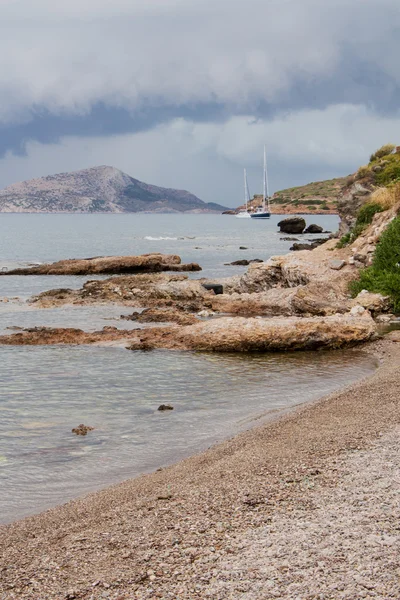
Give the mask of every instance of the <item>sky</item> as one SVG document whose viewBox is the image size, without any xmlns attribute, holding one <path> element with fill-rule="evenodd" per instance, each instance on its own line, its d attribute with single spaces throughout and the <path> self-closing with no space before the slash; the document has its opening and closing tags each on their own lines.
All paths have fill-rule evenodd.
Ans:
<svg viewBox="0 0 400 600">
<path fill-rule="evenodd" d="M 0 188 L 21 180 L 100 165 L 111 165 L 147 183 L 190 190 L 202 199 L 236 207 L 243 199 L 243 167 L 248 169 L 250 194 L 262 192 L 263 144 L 267 149 L 271 191 L 350 173 L 367 162 L 370 153 L 385 142 L 400 143 L 400 9 L 398 0 L 112 0 L 70 0 L 60 3 L 49 0 L 0 0 Z"/>
</svg>

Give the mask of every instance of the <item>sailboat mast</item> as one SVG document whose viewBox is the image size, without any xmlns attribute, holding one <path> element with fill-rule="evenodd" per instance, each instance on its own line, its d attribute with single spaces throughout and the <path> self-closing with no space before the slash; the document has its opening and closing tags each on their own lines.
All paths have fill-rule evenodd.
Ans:
<svg viewBox="0 0 400 600">
<path fill-rule="evenodd" d="M 269 211 L 269 189 L 268 180 L 267 165 L 266 152 L 266 148 L 264 144 L 264 198 L 263 209 L 265 212 L 266 204 Z"/>
<path fill-rule="evenodd" d="M 248 209 L 248 191 L 247 178 L 246 169 L 244 169 L 244 189 L 245 197 L 246 213 Z"/>
<path fill-rule="evenodd" d="M 264 144 L 264 159 L 263 178 L 263 212 L 265 212 L 265 205 L 267 189 L 266 178 L 266 148 Z"/>
</svg>

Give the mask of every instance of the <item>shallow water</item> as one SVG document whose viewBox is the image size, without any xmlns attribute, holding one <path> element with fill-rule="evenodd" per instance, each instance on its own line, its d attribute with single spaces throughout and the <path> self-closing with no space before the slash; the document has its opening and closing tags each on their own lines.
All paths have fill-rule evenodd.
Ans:
<svg viewBox="0 0 400 600">
<path fill-rule="evenodd" d="M 0 269 L 4 267 L 12 268 L 30 263 L 50 262 L 67 258 L 80 258 L 107 255 L 133 255 L 152 252 L 179 254 L 184 262 L 198 262 L 204 270 L 189 277 L 221 277 L 245 272 L 246 267 L 224 265 L 236 260 L 260 258 L 265 260 L 272 255 L 287 253 L 293 242 L 282 240 L 285 235 L 278 232 L 277 224 L 283 216 L 273 215 L 270 220 L 261 222 L 255 219 L 240 219 L 226 215 L 175 215 L 117 214 L 113 215 L 99 214 L 78 215 L 30 214 L 2 214 L 0 220 Z M 87 280 L 96 277 L 65 277 L 47 276 L 11 277 L 0 277 L 0 297 L 28 297 L 48 289 L 64 287 L 78 288 Z M 307 224 L 316 223 L 328 230 L 337 231 L 339 217 L 330 215 L 305 215 Z M 299 236 L 303 240 L 322 236 L 318 235 Z M 245 246 L 247 250 L 239 250 L 240 246 Z"/>
<path fill-rule="evenodd" d="M 5 522 L 37 512 L 87 492 L 172 462 L 189 455 L 250 425 L 260 414 L 285 408 L 314 399 L 370 373 L 376 362 L 367 354 L 351 351 L 261 355 L 215 355 L 161 351 L 149 353 L 133 352 L 120 348 L 78 347 L 0 347 L 1 418 L 0 423 L 0 521 Z M 75 436 L 70 430 L 82 422 L 96 428 L 85 437 Z M 174 411 L 160 412 L 156 409 L 162 402 L 174 405 Z"/>
<path fill-rule="evenodd" d="M 44 509 L 84 493 L 175 461 L 251 425 L 260 414 L 286 408 L 318 397 L 371 372 L 376 361 L 361 352 L 307 353 L 276 355 L 209 355 L 161 351 L 149 353 L 131 352 L 123 348 L 77 347 L 0 347 L 0 522 L 6 522 Z M 244 272 L 247 267 L 231 267 L 224 264 L 240 258 L 266 258 L 287 252 L 292 242 L 281 240 L 276 225 L 281 217 L 273 216 L 270 221 L 242 220 L 220 215 L 3 215 L 0 219 L 0 267 L 86 256 L 136 254 L 155 251 L 180 254 L 184 262 L 199 262 L 205 270 L 190 277 L 220 277 Z M 132 308 L 113 306 L 73 307 L 39 310 L 24 301 L 32 295 L 56 287 L 79 288 L 89 277 L 33 277 L 0 277 L 0 298 L 20 298 L 0 305 L 0 333 L 12 333 L 9 327 L 70 326 L 92 331 L 107 326 L 126 328 L 139 327 L 137 323 L 118 319 L 120 315 L 132 312 Z M 331 230 L 337 229 L 337 217 L 307 216 L 307 223 L 315 222 Z M 72 434 L 71 429 L 81 423 L 91 425 L 96 429 L 83 438 Z M 160 403 L 173 403 L 174 410 L 165 414 L 156 410 Z"/>
</svg>

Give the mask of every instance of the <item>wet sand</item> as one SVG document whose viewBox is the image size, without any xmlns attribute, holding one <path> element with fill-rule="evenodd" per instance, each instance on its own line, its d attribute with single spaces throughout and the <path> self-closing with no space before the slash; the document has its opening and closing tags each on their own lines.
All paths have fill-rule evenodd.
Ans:
<svg viewBox="0 0 400 600">
<path fill-rule="evenodd" d="M 87 496 L 41 514 L 0 528 L 0 599 L 119 599 L 270 599 L 321 599 L 400 598 L 399 464 L 400 460 L 400 347 L 398 331 L 368 346 L 382 360 L 379 369 L 369 378 L 311 404 L 306 405 L 173 466 Z"/>
</svg>

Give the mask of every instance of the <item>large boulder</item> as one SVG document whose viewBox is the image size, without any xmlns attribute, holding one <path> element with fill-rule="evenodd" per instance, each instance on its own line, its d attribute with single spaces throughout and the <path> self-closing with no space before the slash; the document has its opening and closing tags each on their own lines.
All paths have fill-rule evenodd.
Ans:
<svg viewBox="0 0 400 600">
<path fill-rule="evenodd" d="M 278 227 L 280 227 L 280 232 L 283 233 L 299 234 L 303 232 L 306 226 L 305 220 L 301 217 L 291 217 L 284 219 L 278 223 Z"/>
<path fill-rule="evenodd" d="M 315 224 L 311 224 L 305 229 L 304 233 L 311 234 L 316 234 L 321 233 L 323 232 L 323 228 L 320 226 Z"/>
</svg>

